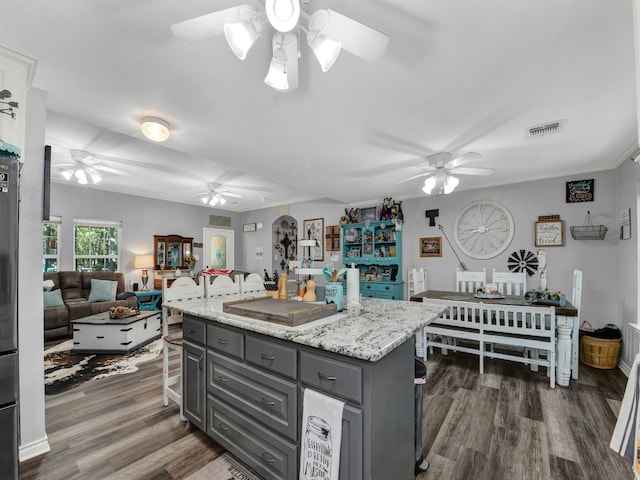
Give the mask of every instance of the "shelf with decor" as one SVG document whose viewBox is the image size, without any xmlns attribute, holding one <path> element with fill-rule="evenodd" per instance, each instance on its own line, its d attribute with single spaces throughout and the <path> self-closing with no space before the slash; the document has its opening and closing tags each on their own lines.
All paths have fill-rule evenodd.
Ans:
<svg viewBox="0 0 640 480">
<path fill-rule="evenodd" d="M 174 234 L 169 235 L 154 235 L 154 288 L 158 290 L 162 290 L 162 279 L 167 278 L 171 280 L 175 279 L 178 275 L 187 276 L 195 276 L 195 259 L 193 256 L 193 237 L 185 237 Z"/>
<path fill-rule="evenodd" d="M 360 291 L 362 296 L 403 300 L 402 249 L 402 222 L 385 221 L 373 221 L 341 225 L 343 241 L 342 249 L 343 263 L 347 266 L 353 265 L 360 270 Z M 346 293 L 346 282 L 343 283 Z"/>
</svg>

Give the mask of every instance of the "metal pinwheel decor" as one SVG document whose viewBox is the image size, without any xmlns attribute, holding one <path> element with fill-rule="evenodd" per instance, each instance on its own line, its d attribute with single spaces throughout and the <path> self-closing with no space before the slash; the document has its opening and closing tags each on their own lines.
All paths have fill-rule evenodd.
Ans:
<svg viewBox="0 0 640 480">
<path fill-rule="evenodd" d="M 509 270 L 513 272 L 520 272 L 525 271 L 531 277 L 538 268 L 538 260 L 536 255 L 530 251 L 520 250 L 518 251 L 514 251 L 509 257 L 507 262 Z"/>
</svg>

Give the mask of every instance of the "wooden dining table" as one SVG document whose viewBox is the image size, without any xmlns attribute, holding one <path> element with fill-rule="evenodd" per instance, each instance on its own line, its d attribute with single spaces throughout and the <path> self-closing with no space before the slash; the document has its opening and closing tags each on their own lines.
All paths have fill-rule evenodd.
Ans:
<svg viewBox="0 0 640 480">
<path fill-rule="evenodd" d="M 568 386 L 571 378 L 578 380 L 579 356 L 579 318 L 577 308 L 567 301 L 562 306 L 544 301 L 539 306 L 555 306 L 556 321 L 557 383 L 562 386 Z M 470 302 L 522 306 L 529 305 L 536 307 L 536 303 L 528 304 L 524 296 L 505 295 L 499 298 L 479 298 L 475 293 L 435 290 L 428 290 L 412 295 L 409 300 L 419 302 L 431 299 L 455 302 Z"/>
</svg>

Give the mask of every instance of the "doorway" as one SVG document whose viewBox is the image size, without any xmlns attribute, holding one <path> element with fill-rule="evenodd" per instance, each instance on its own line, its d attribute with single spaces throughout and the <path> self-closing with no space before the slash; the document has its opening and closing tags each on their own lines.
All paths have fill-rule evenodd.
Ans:
<svg viewBox="0 0 640 480">
<path fill-rule="evenodd" d="M 235 265 L 234 260 L 234 234 L 233 230 L 207 228 L 203 228 L 203 268 L 212 268 L 233 270 Z"/>
</svg>

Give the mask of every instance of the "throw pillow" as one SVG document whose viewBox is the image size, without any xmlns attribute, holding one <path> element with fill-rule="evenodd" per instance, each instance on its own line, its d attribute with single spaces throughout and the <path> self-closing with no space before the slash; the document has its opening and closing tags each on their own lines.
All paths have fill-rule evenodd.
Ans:
<svg viewBox="0 0 640 480">
<path fill-rule="evenodd" d="M 128 298 L 137 296 L 132 292 L 122 292 L 122 293 L 116 295 L 116 300 L 125 300 Z"/>
<path fill-rule="evenodd" d="M 44 308 L 53 307 L 64 306 L 64 303 L 62 299 L 61 290 L 59 289 L 49 291 L 44 291 Z"/>
<path fill-rule="evenodd" d="M 91 279 L 91 290 L 88 301 L 90 302 L 111 301 L 115 301 L 116 297 L 117 285 L 117 281 L 103 280 L 95 279 Z"/>
</svg>

